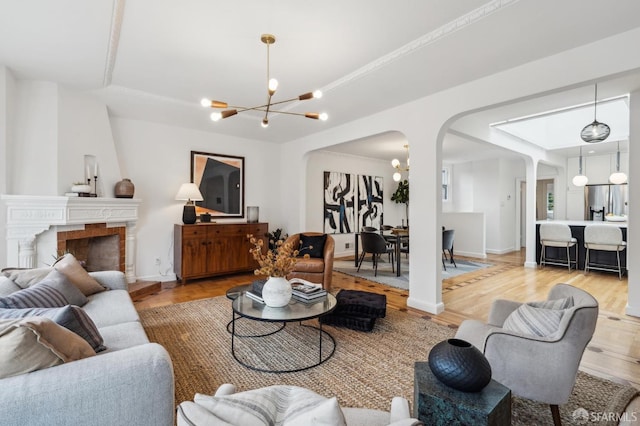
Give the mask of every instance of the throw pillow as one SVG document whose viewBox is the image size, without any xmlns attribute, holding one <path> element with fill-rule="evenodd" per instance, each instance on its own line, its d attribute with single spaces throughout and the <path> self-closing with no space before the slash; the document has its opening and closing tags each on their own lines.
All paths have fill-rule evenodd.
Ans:
<svg viewBox="0 0 640 426">
<path fill-rule="evenodd" d="M 315 236 L 300 234 L 300 241 L 299 256 L 303 256 L 306 254 L 313 258 L 324 258 L 324 248 L 326 240 L 327 235 L 326 234 Z"/>
<path fill-rule="evenodd" d="M 39 343 L 37 335 L 27 327 L 23 327 L 19 325 L 22 320 L 0 320 L 0 379 L 27 373 L 61 364 L 63 361 L 45 346 Z"/>
<path fill-rule="evenodd" d="M 84 306 L 88 301 L 87 297 L 75 286 L 70 282 L 66 276 L 54 269 L 47 276 L 39 285 L 46 285 L 54 288 L 62 293 L 70 305 Z"/>
<path fill-rule="evenodd" d="M 311 413 L 318 419 L 330 417 L 335 418 L 335 411 L 330 406 L 319 408 L 328 399 L 310 390 L 301 387 L 280 385 L 276 385 L 223 396 L 211 396 L 196 394 L 194 398 L 194 402 L 212 413 L 221 420 L 234 425 L 249 425 L 282 424 L 290 420 L 292 425 L 297 425 L 292 421 L 306 419 L 307 423 L 298 424 L 315 424 L 308 421 L 307 413 Z M 339 423 L 325 423 L 338 425 Z M 318 411 L 314 411 L 317 407 Z"/>
<path fill-rule="evenodd" d="M 106 290 L 102 285 L 101 285 L 92 277 L 88 273 L 71 253 L 67 253 L 52 266 L 58 271 L 65 275 L 73 285 L 74 285 L 86 296 Z"/>
<path fill-rule="evenodd" d="M 292 418 L 288 418 L 286 415 L 282 424 L 284 426 L 296 426 L 319 425 L 346 426 L 346 420 L 342 411 L 337 401 L 337 397 L 333 397 L 305 411 L 296 413 Z"/>
<path fill-rule="evenodd" d="M 84 310 L 77 306 L 68 305 L 61 308 L 42 308 L 20 309 L 0 309 L 0 319 L 8 319 L 23 318 L 33 316 L 45 317 L 73 332 L 88 342 L 95 352 L 99 352 L 105 350 L 104 341 L 95 324 Z"/>
<path fill-rule="evenodd" d="M 32 285 L 40 282 L 51 272 L 52 268 L 48 267 L 46 268 L 25 269 L 23 268 L 6 268 L 2 270 L 2 273 L 20 287 L 24 289 L 29 287 Z"/>
<path fill-rule="evenodd" d="M 94 356 L 96 353 L 86 341 L 73 332 L 57 324 L 49 318 L 39 317 L 27 317 L 20 322 L 19 325 L 30 329 L 37 337 L 38 342 L 49 349 L 64 362 L 68 362 Z"/>
<path fill-rule="evenodd" d="M 565 309 L 573 307 L 574 303 L 573 296 L 568 296 L 570 297 L 565 298 L 549 300 L 545 301 L 533 302 L 526 303 L 530 306 L 538 308 L 549 309 Z"/>
<path fill-rule="evenodd" d="M 510 314 L 505 321 L 503 325 L 504 329 L 524 334 L 533 335 L 543 337 L 548 336 L 557 331 L 565 310 L 536 308 L 527 304 L 523 304 Z"/>
<path fill-rule="evenodd" d="M 0 308 L 9 308 L 16 309 L 40 307 L 61 307 L 69 304 L 69 301 L 65 298 L 63 293 L 59 290 L 43 282 L 41 283 L 0 298 Z"/>
</svg>

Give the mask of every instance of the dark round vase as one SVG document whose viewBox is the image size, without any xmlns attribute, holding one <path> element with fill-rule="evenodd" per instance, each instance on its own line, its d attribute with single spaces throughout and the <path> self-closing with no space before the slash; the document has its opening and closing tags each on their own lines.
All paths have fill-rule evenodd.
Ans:
<svg viewBox="0 0 640 426">
<path fill-rule="evenodd" d="M 117 182 L 114 189 L 114 193 L 116 198 L 133 198 L 135 188 L 133 184 L 129 178 L 125 178 L 118 182 Z"/>
<path fill-rule="evenodd" d="M 443 383 L 448 386 L 457 390 L 465 392 L 477 392 L 483 389 L 491 380 L 491 368 L 489 362 L 481 351 L 468 342 L 460 339 L 448 339 L 435 345 L 430 352 L 428 360 L 430 368 L 435 376 Z"/>
</svg>

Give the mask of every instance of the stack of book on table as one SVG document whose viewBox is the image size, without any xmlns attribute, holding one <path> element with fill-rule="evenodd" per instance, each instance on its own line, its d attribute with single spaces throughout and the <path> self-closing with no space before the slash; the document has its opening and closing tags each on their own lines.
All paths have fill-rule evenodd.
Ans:
<svg viewBox="0 0 640 426">
<path fill-rule="evenodd" d="M 251 287 L 246 293 L 247 297 L 264 304 L 264 301 L 262 297 L 262 289 L 266 281 L 266 280 L 262 279 L 264 280 L 257 280 L 252 283 Z"/>
<path fill-rule="evenodd" d="M 309 283 L 301 284 L 303 283 L 295 283 L 292 287 L 292 296 L 297 299 L 303 301 L 314 301 L 319 298 L 326 296 L 327 291 L 323 289 L 321 285 L 317 284 Z"/>
</svg>

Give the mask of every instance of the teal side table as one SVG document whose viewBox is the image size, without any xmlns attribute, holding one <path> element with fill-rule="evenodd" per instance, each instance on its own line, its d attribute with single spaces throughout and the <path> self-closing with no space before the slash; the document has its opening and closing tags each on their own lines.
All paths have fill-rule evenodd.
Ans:
<svg viewBox="0 0 640 426">
<path fill-rule="evenodd" d="M 416 362 L 414 369 L 414 416 L 426 424 L 435 426 L 470 425 L 511 426 L 511 391 L 501 384 L 493 380 L 482 390 L 476 393 L 469 393 L 458 391 L 443 384 L 432 373 L 427 362 Z"/>
</svg>

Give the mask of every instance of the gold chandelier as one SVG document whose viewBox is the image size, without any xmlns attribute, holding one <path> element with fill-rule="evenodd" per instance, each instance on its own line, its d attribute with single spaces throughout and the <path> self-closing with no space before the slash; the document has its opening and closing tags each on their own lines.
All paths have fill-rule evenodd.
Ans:
<svg viewBox="0 0 640 426">
<path fill-rule="evenodd" d="M 392 167 L 393 167 L 397 170 L 393 175 L 393 179 L 397 182 L 401 180 L 402 177 L 401 172 L 408 172 L 410 167 L 409 152 L 409 145 L 405 143 L 404 147 L 407 151 L 406 158 L 407 156 L 406 162 L 406 166 L 402 165 L 399 160 L 394 158 L 391 162 Z"/>
<path fill-rule="evenodd" d="M 272 98 L 276 91 L 278 86 L 278 81 L 274 78 L 270 78 L 269 67 L 269 47 L 276 42 L 275 36 L 270 34 L 261 34 L 261 41 L 267 45 L 267 103 L 265 104 L 252 107 L 230 106 L 225 102 L 203 98 L 201 101 L 201 106 L 217 109 L 225 109 L 221 111 L 212 112 L 210 119 L 215 122 L 233 116 L 241 112 L 254 110 L 255 111 L 262 111 L 265 113 L 261 123 L 262 127 L 268 127 L 269 123 L 269 113 L 274 113 L 303 116 L 307 118 L 326 121 L 329 116 L 325 113 L 310 112 L 304 113 L 298 113 L 287 111 L 273 110 L 272 106 L 286 103 L 294 101 L 302 101 L 322 97 L 322 92 L 319 90 L 312 92 L 305 93 L 297 97 L 277 102 L 272 102 Z"/>
</svg>

